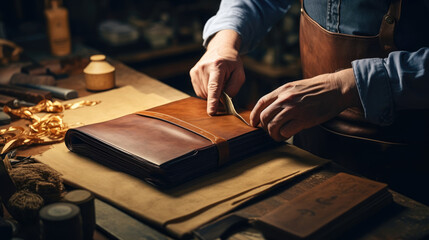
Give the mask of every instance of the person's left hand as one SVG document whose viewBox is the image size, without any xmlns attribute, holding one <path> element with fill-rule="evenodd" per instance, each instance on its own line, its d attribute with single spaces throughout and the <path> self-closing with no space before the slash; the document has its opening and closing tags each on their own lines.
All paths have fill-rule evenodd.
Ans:
<svg viewBox="0 0 429 240">
<path fill-rule="evenodd" d="M 296 81 L 288 83 L 278 88 L 272 92 L 262 97 L 257 103 L 251 112 L 250 119 L 251 125 L 255 127 L 260 123 L 263 128 L 267 131 L 274 140 L 281 141 L 289 138 L 303 129 L 309 128 L 326 121 L 332 118 L 348 107 L 359 106 L 361 105 L 352 68 L 333 73 L 320 75 L 313 78 Z"/>
</svg>

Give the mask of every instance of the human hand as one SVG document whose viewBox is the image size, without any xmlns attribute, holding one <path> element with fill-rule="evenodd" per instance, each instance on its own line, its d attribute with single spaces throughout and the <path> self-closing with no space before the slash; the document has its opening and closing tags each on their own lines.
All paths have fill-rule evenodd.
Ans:
<svg viewBox="0 0 429 240">
<path fill-rule="evenodd" d="M 289 138 L 303 129 L 309 128 L 326 121 L 332 118 L 348 107 L 361 106 L 361 105 L 353 71 L 351 68 L 334 73 L 320 75 L 313 78 L 296 81 L 288 83 L 278 88 L 260 99 L 252 110 L 250 117 L 251 125 L 255 127 L 260 123 L 262 127 L 266 130 L 274 140 L 281 141 Z"/>
<path fill-rule="evenodd" d="M 216 114 L 219 103 L 219 99 L 222 91 L 224 90 L 229 96 L 235 96 L 245 81 L 245 76 L 242 62 L 239 56 L 240 37 L 234 30 L 222 30 L 215 35 L 211 40 L 207 48 L 206 52 L 193 68 L 191 69 L 190 74 L 191 79 L 194 90 L 197 96 L 207 99 L 207 112 L 210 116 Z"/>
</svg>

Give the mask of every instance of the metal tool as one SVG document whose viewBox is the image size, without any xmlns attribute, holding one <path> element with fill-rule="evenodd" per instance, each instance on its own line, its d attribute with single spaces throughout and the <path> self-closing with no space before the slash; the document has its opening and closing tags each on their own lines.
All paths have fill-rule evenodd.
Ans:
<svg viewBox="0 0 429 240">
<path fill-rule="evenodd" d="M 21 100 L 11 96 L 0 94 L 0 107 L 7 106 L 11 107 L 12 108 L 27 107 L 36 105 L 34 103 Z"/>
<path fill-rule="evenodd" d="M 65 100 L 77 98 L 78 96 L 78 94 L 76 90 L 46 85 L 26 84 L 18 84 L 18 86 L 34 89 L 47 91 L 51 92 L 52 96 Z"/>
<path fill-rule="evenodd" d="M 24 107 L 30 107 L 35 105 L 37 104 L 21 100 L 16 99 L 11 103 L 11 107 L 15 108 Z"/>
<path fill-rule="evenodd" d="M 232 98 L 223 91 L 222 90 L 221 96 L 221 100 L 224 104 L 226 109 L 226 112 L 235 116 L 245 123 L 245 124 L 250 126 L 250 124 L 236 111 L 232 101 Z"/>
</svg>

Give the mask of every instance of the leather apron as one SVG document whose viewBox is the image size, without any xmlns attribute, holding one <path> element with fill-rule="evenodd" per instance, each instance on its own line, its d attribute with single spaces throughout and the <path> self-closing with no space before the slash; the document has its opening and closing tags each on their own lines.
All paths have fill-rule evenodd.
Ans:
<svg viewBox="0 0 429 240">
<path fill-rule="evenodd" d="M 351 169 L 365 174 L 370 169 L 377 172 L 382 168 L 396 164 L 405 160 L 418 158 L 417 165 L 429 160 L 429 115 L 427 110 L 418 111 L 416 110 L 403 112 L 399 114 L 391 126 L 381 127 L 365 121 L 362 111 L 357 109 L 347 109 L 338 116 L 318 126 L 305 130 L 294 136 L 294 144 L 315 154 L 335 161 Z M 330 73 L 347 68 L 351 68 L 351 62 L 357 59 L 377 57 L 386 57 L 390 51 L 397 50 L 394 41 L 394 30 L 400 18 L 401 0 L 393 0 L 387 12 L 382 21 L 379 34 L 375 36 L 360 36 L 329 32 L 308 16 L 302 3 L 300 23 L 300 43 L 301 59 L 304 78 L 309 78 L 326 73 Z"/>
</svg>

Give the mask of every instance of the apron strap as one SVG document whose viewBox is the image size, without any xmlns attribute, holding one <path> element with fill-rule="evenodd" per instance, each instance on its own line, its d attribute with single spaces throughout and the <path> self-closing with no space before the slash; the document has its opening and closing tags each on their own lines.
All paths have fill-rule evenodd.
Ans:
<svg viewBox="0 0 429 240">
<path fill-rule="evenodd" d="M 402 0 L 392 0 L 388 11 L 383 17 L 382 22 L 380 27 L 379 38 L 381 48 L 387 53 L 397 50 L 397 49 L 394 42 L 394 32 L 396 24 L 399 22 L 401 11 L 401 6 Z"/>
<path fill-rule="evenodd" d="M 394 42 L 394 33 L 395 27 L 397 23 L 400 19 L 401 11 L 402 0 L 392 0 L 387 13 L 383 17 L 379 33 L 379 40 L 381 48 L 387 53 L 397 50 L 396 46 Z M 303 9 L 304 3 L 303 5 L 304 0 L 300 0 L 301 4 L 301 9 Z"/>
</svg>

